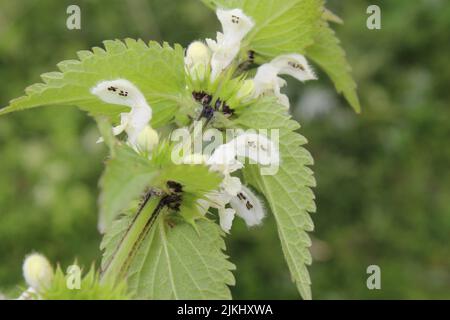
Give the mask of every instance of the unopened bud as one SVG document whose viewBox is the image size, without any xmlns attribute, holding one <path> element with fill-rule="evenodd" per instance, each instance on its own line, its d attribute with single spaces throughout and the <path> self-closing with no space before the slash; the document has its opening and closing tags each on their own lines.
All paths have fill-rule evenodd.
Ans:
<svg viewBox="0 0 450 320">
<path fill-rule="evenodd" d="M 46 257 L 38 253 L 34 253 L 27 256 L 23 264 L 23 274 L 26 281 L 29 286 L 37 291 L 43 288 L 50 286 L 53 278 L 53 269 Z"/>
<path fill-rule="evenodd" d="M 185 64 L 189 72 L 194 79 L 198 79 L 202 80 L 206 72 L 207 66 L 209 65 L 211 57 L 211 51 L 203 42 L 199 41 L 193 41 L 188 47 L 186 51 Z"/>
<path fill-rule="evenodd" d="M 159 142 L 159 137 L 157 131 L 152 128 L 148 125 L 141 131 L 137 139 L 137 146 L 139 150 L 139 151 L 146 152 L 150 153 L 153 149 Z"/>
<path fill-rule="evenodd" d="M 252 80 L 245 80 L 242 85 L 237 94 L 237 98 L 243 100 L 245 100 L 250 97 L 254 95 L 253 94 L 255 88 L 254 81 Z"/>
</svg>

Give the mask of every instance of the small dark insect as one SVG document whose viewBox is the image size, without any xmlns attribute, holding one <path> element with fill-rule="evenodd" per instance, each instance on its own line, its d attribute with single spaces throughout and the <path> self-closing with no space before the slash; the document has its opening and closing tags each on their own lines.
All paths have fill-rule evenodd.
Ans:
<svg viewBox="0 0 450 320">
<path fill-rule="evenodd" d="M 247 200 L 246 205 L 247 209 L 249 210 L 253 208 L 253 205 L 248 201 Z"/>
<path fill-rule="evenodd" d="M 228 106 L 228 105 L 224 103 L 222 109 L 223 113 L 226 115 L 230 115 L 234 114 L 234 110 Z"/>
<path fill-rule="evenodd" d="M 167 186 L 171 192 L 176 193 L 180 193 L 184 190 L 182 190 L 182 185 L 180 183 L 173 181 L 169 181 L 171 180 L 167 181 Z"/>
<path fill-rule="evenodd" d="M 182 195 L 180 194 L 175 193 L 164 196 L 161 200 L 160 203 L 162 206 L 167 206 L 167 207 L 176 211 L 179 211 L 181 204 L 182 199 Z"/>
<path fill-rule="evenodd" d="M 193 91 L 195 92 L 192 92 L 192 94 L 193 98 L 197 101 L 201 101 L 201 99 L 207 94 L 202 91 L 200 92 Z"/>
<path fill-rule="evenodd" d="M 117 88 L 112 86 L 110 86 L 109 88 L 108 86 L 108 91 L 111 91 L 116 92 Z"/>
</svg>

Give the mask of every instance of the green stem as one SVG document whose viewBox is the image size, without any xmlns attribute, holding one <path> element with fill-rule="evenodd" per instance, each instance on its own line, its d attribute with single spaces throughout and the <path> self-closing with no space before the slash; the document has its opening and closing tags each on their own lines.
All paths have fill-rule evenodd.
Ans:
<svg viewBox="0 0 450 320">
<path fill-rule="evenodd" d="M 161 209 L 159 197 L 151 196 L 136 215 L 131 224 L 125 233 L 116 251 L 102 274 L 101 281 L 104 282 L 115 281 L 125 276 L 132 259 L 139 248 L 141 243 L 150 229 Z"/>
</svg>

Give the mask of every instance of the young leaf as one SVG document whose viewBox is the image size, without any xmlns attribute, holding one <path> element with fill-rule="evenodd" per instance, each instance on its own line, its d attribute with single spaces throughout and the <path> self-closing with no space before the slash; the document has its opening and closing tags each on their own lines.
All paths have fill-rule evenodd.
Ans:
<svg viewBox="0 0 450 320">
<path fill-rule="evenodd" d="M 160 217 L 144 241 L 131 266 L 129 272 L 128 284 L 131 291 L 135 293 L 136 297 L 142 299 L 232 299 L 228 286 L 234 285 L 235 281 L 231 271 L 235 269 L 234 265 L 228 261 L 227 257 L 223 252 L 225 245 L 222 232 L 216 223 L 206 220 L 201 220 L 196 223 L 196 230 L 190 225 L 186 223 L 178 224 L 171 228 L 165 224 L 163 217 Z"/>
<path fill-rule="evenodd" d="M 188 97 L 185 89 L 186 85 L 185 81 L 183 55 L 183 48 L 177 45 L 173 48 L 166 44 L 161 45 L 152 41 L 147 45 L 141 40 L 126 39 L 125 42 L 118 40 L 104 42 L 105 49 L 95 47 L 90 51 L 78 51 L 79 60 L 71 60 L 63 61 L 58 64 L 59 72 L 46 73 L 41 76 L 44 82 L 32 85 L 25 90 L 26 95 L 11 101 L 9 106 L 0 110 L 0 115 L 20 110 L 47 105 L 65 105 L 76 106 L 95 115 L 105 115 L 116 116 L 121 112 L 127 111 L 127 107 L 104 103 L 90 93 L 90 89 L 100 81 L 121 78 L 129 80 L 140 89 L 153 109 L 152 127 L 158 127 L 170 121 L 174 116 L 178 107 L 184 103 Z"/>
<path fill-rule="evenodd" d="M 250 32 L 245 39 L 242 46 L 252 50 L 259 54 L 270 58 L 281 54 L 290 53 L 303 53 L 305 48 L 313 43 L 322 11 L 322 0 L 257 0 L 202 0 L 209 6 L 213 8 L 224 8 L 228 9 L 241 8 L 246 15 L 251 17 L 255 21 L 256 25 Z"/>
<path fill-rule="evenodd" d="M 146 187 L 166 188 L 166 181 L 174 181 L 179 183 L 183 188 L 183 192 L 197 198 L 201 197 L 205 193 L 216 188 L 220 182 L 220 177 L 217 173 L 210 171 L 205 165 L 199 165 L 175 164 L 171 158 L 171 153 L 172 149 L 168 143 L 162 142 L 153 152 L 151 160 L 137 153 L 132 149 L 126 145 L 114 145 L 111 151 L 113 155 L 108 162 L 104 173 L 100 181 L 100 185 L 102 190 L 99 198 L 100 212 L 99 226 L 101 230 L 106 230 L 114 219 L 129 206 L 131 201 L 139 198 L 143 193 Z"/>
<path fill-rule="evenodd" d="M 130 299 L 130 295 L 128 293 L 126 283 L 123 281 L 117 284 L 109 282 L 107 283 L 99 283 L 99 275 L 95 270 L 93 265 L 90 269 L 80 280 L 80 288 L 69 288 L 67 284 L 70 276 L 65 274 L 58 265 L 50 287 L 44 289 L 40 296 L 41 299 L 46 300 L 126 300 Z M 72 277 L 76 277 L 76 275 L 72 275 Z"/>
<path fill-rule="evenodd" d="M 308 248 L 311 244 L 307 231 L 312 231 L 314 227 L 309 214 L 315 210 L 314 196 L 310 187 L 316 186 L 312 171 L 306 166 L 313 165 L 313 160 L 308 151 L 301 146 L 307 142 L 303 136 L 295 132 L 300 126 L 288 116 L 282 106 L 278 105 L 274 100 L 266 98 L 257 102 L 243 111 L 235 123 L 238 127 L 264 129 L 280 129 L 280 147 L 281 165 L 276 175 L 261 175 L 258 166 L 247 166 L 243 169 L 245 180 L 265 195 L 271 210 L 275 218 L 283 251 L 293 279 L 303 299 L 311 299 L 310 280 L 306 265 L 311 264 L 312 260 Z"/>
<path fill-rule="evenodd" d="M 126 145 L 114 146 L 114 156 L 108 160 L 105 170 L 100 181 L 101 192 L 99 200 L 100 211 L 99 216 L 99 229 L 102 231 L 106 230 L 117 216 L 119 214 L 129 206 L 131 201 L 137 199 L 151 182 L 153 177 L 157 174 L 156 167 L 149 160 L 142 156 Z"/>
<path fill-rule="evenodd" d="M 356 89 L 357 86 L 351 75 L 351 68 L 347 61 L 344 50 L 341 48 L 339 40 L 335 35 L 334 31 L 330 28 L 327 22 L 323 21 L 315 37 L 315 41 L 312 46 L 307 48 L 307 56 L 317 63 L 330 77 L 334 83 L 337 91 L 343 94 L 349 103 L 358 114 L 360 111 L 360 104 Z"/>
</svg>

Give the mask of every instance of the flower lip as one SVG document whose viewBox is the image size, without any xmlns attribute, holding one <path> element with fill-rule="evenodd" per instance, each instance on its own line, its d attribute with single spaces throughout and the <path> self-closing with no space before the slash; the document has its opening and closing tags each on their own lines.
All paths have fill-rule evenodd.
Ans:
<svg viewBox="0 0 450 320">
<path fill-rule="evenodd" d="M 101 81 L 95 86 L 91 89 L 91 93 L 99 97 L 103 101 L 108 103 L 127 106 L 131 108 L 140 107 L 145 107 L 147 104 L 145 98 L 141 92 L 134 84 L 129 81 L 125 79 L 114 79 L 116 80 L 105 81 Z"/>
<path fill-rule="evenodd" d="M 221 23 L 223 31 L 224 37 L 224 41 L 241 41 L 249 31 L 253 28 L 254 24 L 253 20 L 245 14 L 241 9 L 237 8 L 231 10 L 221 9 L 217 9 L 216 13 L 218 18 Z"/>
<path fill-rule="evenodd" d="M 121 113 L 120 116 L 121 124 L 113 128 L 113 134 L 117 135 L 124 131 L 127 133 L 129 143 L 133 148 L 137 148 L 136 144 L 139 136 L 149 123 L 152 117 L 152 110 L 141 91 L 132 83 L 125 79 L 117 79 L 113 80 L 101 81 L 91 89 L 91 93 L 95 95 L 103 101 L 108 103 L 127 106 L 131 108 L 131 111 L 127 113 Z M 99 142 L 103 141 L 102 137 L 98 141 Z"/>
<path fill-rule="evenodd" d="M 211 80 L 215 80 L 220 73 L 229 66 L 239 52 L 242 39 L 244 38 L 253 27 L 254 23 L 252 19 L 244 14 L 244 12 L 239 8 L 227 10 L 225 9 L 217 9 L 216 14 L 222 26 L 223 33 L 217 32 L 216 40 L 206 39 L 207 44 L 213 53 L 211 60 Z"/>
</svg>

